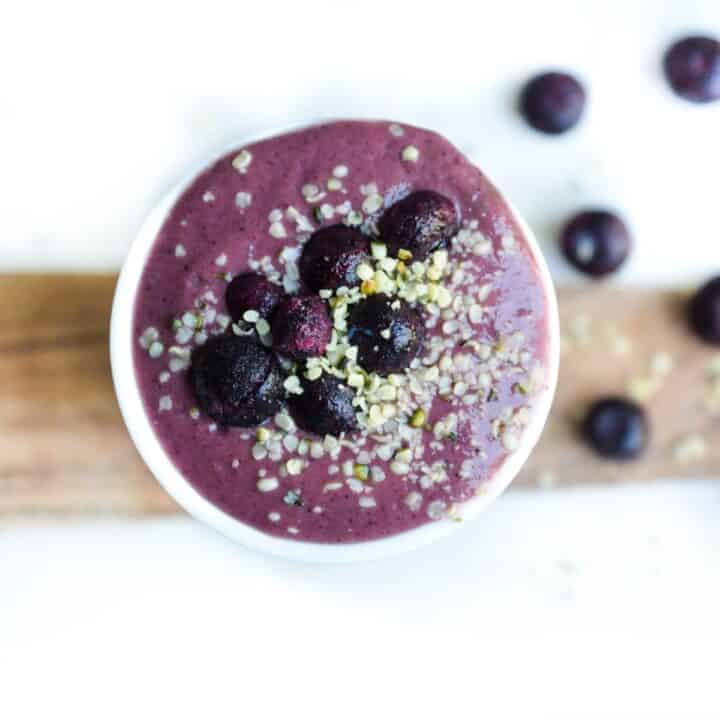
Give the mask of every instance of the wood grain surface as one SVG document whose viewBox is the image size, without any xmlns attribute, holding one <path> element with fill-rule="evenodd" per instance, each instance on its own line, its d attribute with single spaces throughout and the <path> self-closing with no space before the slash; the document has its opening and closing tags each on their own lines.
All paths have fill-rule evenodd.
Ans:
<svg viewBox="0 0 720 720">
<path fill-rule="evenodd" d="M 699 343 L 686 331 L 683 317 L 684 297 L 678 293 L 655 290 L 616 289 L 600 285 L 560 292 L 563 353 L 559 386 L 553 413 L 540 443 L 514 486 L 561 486 L 720 475 L 720 352 Z M 176 512 L 177 507 L 144 468 L 125 430 L 113 395 L 108 356 L 109 311 L 116 279 L 115 275 L 31 275 L 0 275 L 0 384 L 3 389 L 0 405 L 0 516 L 39 514 L 139 514 Z M 652 444 L 643 460 L 622 464 L 600 461 L 577 440 L 577 420 L 587 403 L 599 395 L 630 393 L 641 398 L 648 408 L 653 428 Z"/>
</svg>

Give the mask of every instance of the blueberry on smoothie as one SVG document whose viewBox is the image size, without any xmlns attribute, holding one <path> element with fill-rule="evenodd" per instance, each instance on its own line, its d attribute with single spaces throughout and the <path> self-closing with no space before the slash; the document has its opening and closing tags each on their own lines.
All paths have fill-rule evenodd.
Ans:
<svg viewBox="0 0 720 720">
<path fill-rule="evenodd" d="M 330 340 L 332 332 L 332 324 L 326 304 L 318 295 L 301 295 L 286 297 L 278 306 L 272 326 L 273 346 L 279 352 L 299 360 L 322 355 Z"/>
<path fill-rule="evenodd" d="M 335 289 L 342 286 L 351 287 L 358 285 L 360 281 L 357 275 L 357 267 L 368 258 L 369 244 L 367 239 L 358 229 L 339 224 L 318 230 L 312 235 L 305 245 L 299 263 L 299 270 L 302 279 L 309 289 L 317 292 L 323 289 Z"/>
<path fill-rule="evenodd" d="M 357 420 L 352 402 L 354 397 L 354 392 L 333 375 L 323 374 L 319 379 L 311 381 L 303 378 L 302 383 L 303 393 L 299 395 L 292 395 L 288 401 L 296 423 L 304 430 L 322 436 L 327 435 L 338 436 L 342 433 L 348 433 L 358 429 Z"/>
<path fill-rule="evenodd" d="M 720 345 L 720 275 L 710 280 L 698 290 L 692 298 L 689 305 L 689 318 L 691 326 L 697 335 L 707 342 Z"/>
<path fill-rule="evenodd" d="M 526 120 L 533 128 L 548 134 L 561 134 L 573 128 L 580 121 L 586 102 L 586 93 L 579 81 L 569 74 L 557 72 L 548 72 L 534 77 L 526 84 L 521 94 L 520 103 L 521 112 Z"/>
<path fill-rule="evenodd" d="M 643 453 L 648 441 L 649 427 L 646 415 L 643 409 L 635 403 L 620 397 L 610 397 L 596 401 L 589 409 L 583 424 L 582 431 L 585 439 L 596 452 L 605 458 L 620 460 L 631 460 Z"/>
<path fill-rule="evenodd" d="M 198 405 L 206 414 L 222 425 L 249 427 L 259 424 L 281 408 L 284 396 L 283 377 L 279 364 L 273 354 L 251 338 L 232 335 L 223 335 L 211 339 L 193 352 L 190 377 Z"/>
<path fill-rule="evenodd" d="M 384 375 L 405 370 L 416 357 L 422 352 L 425 338 L 425 322 L 422 310 L 399 299 L 391 299 L 379 293 L 370 297 L 354 306 L 350 314 L 349 323 L 349 338 L 351 343 L 358 347 L 358 362 L 367 371 Z"/>
<path fill-rule="evenodd" d="M 263 275 L 258 273 L 248 272 L 236 276 L 229 284 L 226 290 L 225 298 L 229 313 L 235 322 L 242 320 L 243 314 L 249 310 L 256 311 L 263 318 L 270 319 L 284 295 L 282 288 L 271 282 Z"/>
<path fill-rule="evenodd" d="M 386 244 L 391 255 L 397 256 L 400 250 L 404 250 L 412 254 L 412 260 L 422 261 L 435 251 L 446 248 L 458 229 L 459 220 L 455 205 L 450 199 L 434 191 L 422 190 L 412 193 L 394 204 L 384 212 L 379 221 L 378 226 L 381 241 Z"/>
<path fill-rule="evenodd" d="M 667 51 L 664 57 L 664 69 L 667 80 L 675 93 L 686 100 L 697 103 L 707 103 L 720 99 L 720 42 L 714 38 L 703 36 L 690 36 L 677 41 Z"/>
<path fill-rule="evenodd" d="M 602 210 L 583 211 L 571 218 L 561 233 L 561 247 L 566 258 L 574 267 L 586 274 L 597 277 L 606 275 L 618 269 L 628 257 L 632 244 L 630 232 L 622 219 L 613 213 Z"/>
</svg>

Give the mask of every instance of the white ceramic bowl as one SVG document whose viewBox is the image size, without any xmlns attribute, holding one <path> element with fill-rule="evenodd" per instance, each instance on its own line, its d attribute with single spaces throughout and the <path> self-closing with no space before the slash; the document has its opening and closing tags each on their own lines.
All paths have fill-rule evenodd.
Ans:
<svg viewBox="0 0 720 720">
<path fill-rule="evenodd" d="M 143 268 L 162 224 L 180 195 L 206 165 L 195 168 L 165 196 L 145 220 L 129 252 L 120 274 L 113 302 L 110 333 L 110 350 L 113 380 L 121 411 L 131 437 L 141 456 L 153 474 L 165 489 L 188 513 L 248 548 L 291 560 L 326 563 L 343 563 L 375 559 L 397 554 L 426 545 L 455 531 L 461 524 L 450 521 L 433 522 L 388 538 L 342 545 L 304 542 L 268 535 L 232 517 L 204 498 L 174 466 L 155 434 L 144 408 L 134 370 L 133 351 L 136 340 L 133 336 L 134 303 Z M 508 457 L 481 494 L 460 506 L 460 513 L 465 521 L 474 518 L 507 488 L 524 464 L 540 436 L 550 410 L 557 380 L 559 361 L 559 327 L 556 297 L 548 269 L 535 237 L 527 225 L 513 208 L 514 213 L 537 263 L 541 280 L 546 290 L 549 331 L 548 365 L 546 369 L 547 388 L 536 398 L 531 419 L 525 430 L 520 448 Z M 247 139 L 228 148 L 225 152 L 279 133 L 269 133 L 263 136 Z"/>
</svg>

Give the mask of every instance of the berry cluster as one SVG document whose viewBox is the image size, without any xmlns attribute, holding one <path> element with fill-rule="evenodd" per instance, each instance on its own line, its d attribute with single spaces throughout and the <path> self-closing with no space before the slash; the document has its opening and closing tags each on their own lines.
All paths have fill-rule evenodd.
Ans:
<svg viewBox="0 0 720 720">
<path fill-rule="evenodd" d="M 303 287 L 298 294 L 289 295 L 262 274 L 249 272 L 236 276 L 228 286 L 225 298 L 229 315 L 237 325 L 254 325 L 254 331 L 218 336 L 193 352 L 191 379 L 199 407 L 222 426 L 256 426 L 275 414 L 286 401 L 299 426 L 314 434 L 335 436 L 357 430 L 358 423 L 353 402 L 355 391 L 336 376 L 320 373 L 311 378 L 285 375 L 289 367 L 325 355 L 333 335 L 333 321 L 328 299 L 336 291 L 363 287 L 362 299 L 353 305 L 347 319 L 347 337 L 357 349 L 357 362 L 365 372 L 385 375 L 404 371 L 423 351 L 425 336 L 425 317 L 419 304 L 391 296 L 385 289 L 369 285 L 361 276 L 371 263 L 371 239 L 359 229 L 340 224 L 317 230 L 305 244 L 298 264 Z M 417 191 L 393 204 L 381 217 L 378 224 L 380 239 L 391 255 L 420 262 L 448 246 L 459 227 L 457 210 L 449 199 L 433 191 Z"/>
</svg>

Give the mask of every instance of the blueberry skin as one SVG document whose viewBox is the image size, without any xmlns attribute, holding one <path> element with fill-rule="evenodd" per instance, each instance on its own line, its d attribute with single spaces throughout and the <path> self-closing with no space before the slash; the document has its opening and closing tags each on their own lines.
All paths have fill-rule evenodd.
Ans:
<svg viewBox="0 0 720 720">
<path fill-rule="evenodd" d="M 713 278 L 700 288 L 691 299 L 688 307 L 690 325 L 694 332 L 705 341 L 720 346 L 720 275 Z"/>
<path fill-rule="evenodd" d="M 352 287 L 360 285 L 360 279 L 357 275 L 357 267 L 363 262 L 369 259 L 369 241 L 358 229 L 339 224 L 320 229 L 314 233 L 305 244 L 299 263 L 299 269 L 302 280 L 309 289 L 315 292 L 325 289 L 336 289 L 341 286 Z"/>
<path fill-rule="evenodd" d="M 418 190 L 395 203 L 384 212 L 378 223 L 380 240 L 386 244 L 391 255 L 396 256 L 401 249 L 411 252 L 413 260 L 423 261 L 434 252 L 448 247 L 451 239 L 458 232 L 459 222 L 457 211 L 453 202 L 439 193 L 429 190 Z"/>
<path fill-rule="evenodd" d="M 350 314 L 348 335 L 351 343 L 358 347 L 358 362 L 367 371 L 384 375 L 405 370 L 415 358 L 419 356 L 423 350 L 426 333 L 424 316 L 421 310 L 402 300 L 389 298 L 384 295 L 379 294 L 371 296 L 353 307 Z M 385 338 L 380 332 L 389 330 L 389 337 Z"/>
<path fill-rule="evenodd" d="M 550 72 L 534 76 L 523 88 L 520 98 L 520 111 L 528 123 L 534 128 L 544 133 L 556 135 L 566 132 L 575 126 L 581 118 L 586 104 L 586 92 L 578 80 L 569 74 L 557 72 Z"/>
<path fill-rule="evenodd" d="M 353 404 L 354 392 L 334 376 L 323 374 L 319 379 L 312 381 L 305 378 L 301 380 L 303 391 L 302 395 L 292 395 L 288 401 L 291 411 L 296 422 L 302 429 L 320 436 L 329 435 L 336 436 L 356 430 L 358 426 Z"/>
<path fill-rule="evenodd" d="M 261 317 L 269 320 L 280 302 L 284 296 L 282 288 L 269 281 L 265 276 L 258 273 L 249 272 L 238 275 L 230 282 L 226 290 L 225 296 L 227 308 L 234 322 L 241 321 L 244 313 L 249 310 L 256 310 Z"/>
<path fill-rule="evenodd" d="M 222 426 L 233 426 L 250 427 L 261 423 L 280 409 L 284 399 L 283 373 L 275 356 L 251 337 L 225 335 L 212 338 L 193 351 L 190 378 L 199 408 Z"/>
<path fill-rule="evenodd" d="M 675 93 L 686 100 L 696 103 L 708 103 L 720 99 L 720 42 L 714 38 L 702 36 L 691 36 L 680 39 L 669 48 L 664 56 L 663 65 L 666 78 Z"/>
<path fill-rule="evenodd" d="M 582 427 L 582 433 L 587 443 L 602 457 L 617 460 L 632 460 L 641 455 L 646 448 L 649 436 L 649 424 L 644 410 L 636 404 L 621 397 L 609 397 L 598 400 L 589 408 Z"/>
<path fill-rule="evenodd" d="M 632 248 L 632 237 L 623 220 L 614 213 L 603 210 L 587 210 L 572 217 L 561 232 L 560 242 L 564 256 L 576 269 L 590 276 L 599 277 L 615 272 L 626 260 Z"/>
<path fill-rule="evenodd" d="M 332 323 L 328 313 L 327 304 L 317 295 L 288 296 L 277 308 L 272 326 L 273 348 L 279 352 L 299 360 L 322 355 L 331 339 L 332 331 Z"/>
</svg>

